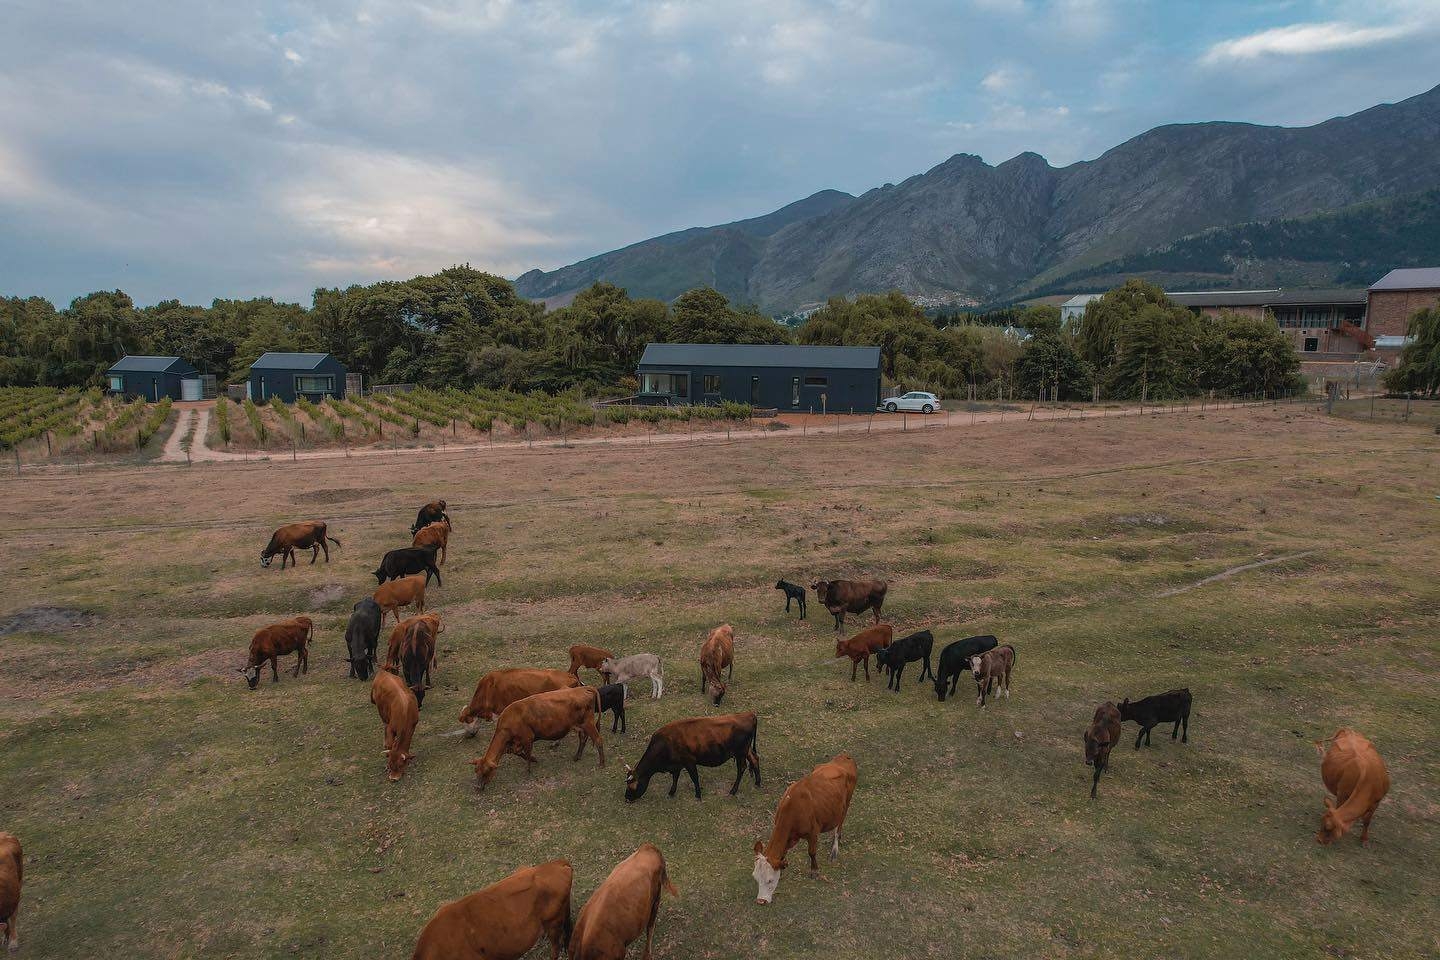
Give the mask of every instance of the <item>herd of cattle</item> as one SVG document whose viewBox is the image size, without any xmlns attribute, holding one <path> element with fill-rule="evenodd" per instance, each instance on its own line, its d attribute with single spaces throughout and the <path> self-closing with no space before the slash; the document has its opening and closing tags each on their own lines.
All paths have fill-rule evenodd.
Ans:
<svg viewBox="0 0 1440 960">
<path fill-rule="evenodd" d="M 498 882 L 440 908 L 421 931 L 413 958 L 519 958 L 545 937 L 555 960 L 562 949 L 578 960 L 622 960 L 627 946 L 644 934 L 647 959 L 662 892 L 678 895 L 661 852 L 648 842 L 614 868 L 571 923 L 572 867 L 564 859 L 520 869 Z M 350 677 L 371 681 L 371 698 L 382 723 L 387 777 L 398 782 L 413 758 L 412 743 L 443 628 L 440 616 L 425 612 L 425 591 L 432 576 L 439 585 L 452 525 L 442 499 L 421 507 L 411 531 L 412 546 L 386 552 L 375 572 L 377 589 L 354 606 L 344 635 Z M 577 733 L 576 761 L 593 740 L 600 767 L 606 765 L 600 722 L 607 711 L 613 714 L 611 732 L 626 730 L 625 705 L 631 681 L 649 679 L 652 699 L 664 696 L 662 660 L 651 652 L 620 656 L 599 646 L 570 646 L 568 669 L 516 668 L 493 670 L 481 677 L 459 720 L 470 738 L 491 720 L 495 727 L 484 755 L 471 761 L 478 790 L 492 783 L 506 754 L 536 764 L 532 749 L 537 740 L 557 743 Z M 880 620 L 888 584 L 872 581 L 816 581 L 811 588 L 842 631 L 846 615 L 873 612 L 874 624 L 836 642 L 835 657 L 852 661 L 851 682 L 861 667 L 868 682 L 870 658 L 897 694 L 907 664 L 920 663 L 918 684 L 930 679 L 940 702 L 954 695 L 963 673 L 970 673 L 981 709 L 991 697 L 1009 699 L 1017 651 L 987 634 L 948 643 L 932 668 L 933 634 L 927 629 L 893 640 L 893 628 Z M 761 785 L 755 712 L 673 720 L 655 731 L 635 766 L 625 765 L 625 801 L 640 801 L 655 775 L 671 775 L 669 796 L 674 798 L 683 771 L 701 798 L 699 768 L 735 763 L 734 796 L 748 773 Z M 770 838 L 754 844 L 757 904 L 772 902 L 789 850 L 805 839 L 812 871 L 818 871 L 817 850 L 822 834 L 830 834 L 830 858 L 835 859 L 858 775 L 855 760 L 843 752 L 788 786 L 777 807 Z M 1363 844 L 1376 808 L 1389 789 L 1388 771 L 1372 743 L 1356 731 L 1344 729 L 1317 745 L 1327 797 L 1316 841 L 1329 845 L 1361 821 Z M 1093 768 L 1092 799 L 1126 721 L 1138 725 L 1135 749 L 1148 744 L 1155 725 L 1172 723 L 1172 739 L 1187 743 L 1192 694 L 1184 688 L 1137 700 L 1100 703 L 1083 737 L 1085 763 Z M 293 677 L 306 673 L 315 626 L 309 617 L 297 616 L 255 631 L 242 673 L 253 691 L 267 662 L 277 683 L 279 657 L 296 655 Z M 700 691 L 716 706 L 723 700 L 734 672 L 734 629 L 724 623 L 709 632 L 699 651 Z M 282 569 L 295 563 L 296 550 L 310 549 L 312 565 L 336 540 L 321 521 L 305 521 L 278 528 L 260 557 L 263 567 L 281 555 Z M 18 839 L 0 831 L 0 925 L 12 951 L 18 947 L 17 921 L 23 857 Z M 806 588 L 780 579 L 788 613 L 793 603 L 806 618 Z M 382 662 L 376 658 L 385 616 L 395 619 Z M 585 668 L 598 673 L 604 683 L 586 686 L 579 677 Z M 402 620 L 399 611 L 410 606 L 415 613 Z"/>
</svg>

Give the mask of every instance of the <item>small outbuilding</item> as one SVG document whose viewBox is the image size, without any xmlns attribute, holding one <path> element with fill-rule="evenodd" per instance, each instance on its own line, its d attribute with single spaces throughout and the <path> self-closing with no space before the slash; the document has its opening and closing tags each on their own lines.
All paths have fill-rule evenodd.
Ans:
<svg viewBox="0 0 1440 960">
<path fill-rule="evenodd" d="M 315 403 L 326 397 L 344 398 L 347 369 L 330 353 L 316 353 L 265 352 L 250 366 L 246 395 L 259 404 L 277 396 L 284 402 L 292 403 L 302 396 Z"/>
<path fill-rule="evenodd" d="M 128 355 L 110 367 L 106 373 L 108 393 L 129 398 L 141 398 L 155 403 L 165 396 L 175 400 L 182 400 L 182 381 L 192 380 L 198 383 L 199 375 L 195 367 L 177 356 L 150 356 Z"/>
<path fill-rule="evenodd" d="M 667 397 L 678 403 L 711 405 L 726 401 L 750 404 L 755 407 L 824 412 L 873 411 L 881 400 L 881 350 L 876 346 L 766 345 L 730 344 L 673 344 L 651 343 L 646 346 L 636 371 L 642 396 Z"/>
</svg>

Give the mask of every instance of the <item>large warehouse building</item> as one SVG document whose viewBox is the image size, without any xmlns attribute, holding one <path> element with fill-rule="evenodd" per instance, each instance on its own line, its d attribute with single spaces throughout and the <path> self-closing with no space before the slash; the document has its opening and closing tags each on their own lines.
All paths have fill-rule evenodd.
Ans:
<svg viewBox="0 0 1440 960">
<path fill-rule="evenodd" d="M 636 370 L 642 395 L 663 396 L 684 404 L 716 404 L 725 400 L 766 408 L 836 412 L 875 409 L 881 398 L 880 347 L 652 343 L 647 345 Z"/>
</svg>

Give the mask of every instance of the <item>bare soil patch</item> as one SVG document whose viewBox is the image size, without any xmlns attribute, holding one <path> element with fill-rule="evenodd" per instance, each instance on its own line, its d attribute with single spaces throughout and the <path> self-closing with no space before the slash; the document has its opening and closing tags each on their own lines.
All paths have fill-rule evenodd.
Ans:
<svg viewBox="0 0 1440 960">
<path fill-rule="evenodd" d="M 18 633 L 55 633 L 90 626 L 99 621 L 97 614 L 78 609 L 52 606 L 33 606 L 16 612 L 0 621 L 0 637 Z"/>
</svg>

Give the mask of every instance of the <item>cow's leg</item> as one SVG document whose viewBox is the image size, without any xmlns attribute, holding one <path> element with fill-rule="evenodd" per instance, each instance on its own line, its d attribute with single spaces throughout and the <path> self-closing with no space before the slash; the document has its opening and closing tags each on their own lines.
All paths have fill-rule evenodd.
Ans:
<svg viewBox="0 0 1440 960">
<path fill-rule="evenodd" d="M 329 561 L 328 545 L 323 535 L 319 542 L 319 546 L 323 551 L 327 565 Z"/>
<path fill-rule="evenodd" d="M 806 600 L 802 597 L 799 602 L 800 619 L 806 619 L 807 617 Z"/>
<path fill-rule="evenodd" d="M 1362 845 L 1368 844 L 1368 835 L 1370 823 L 1378 807 L 1378 803 L 1366 811 L 1362 818 L 1363 827 L 1360 841 Z"/>
<path fill-rule="evenodd" d="M 868 669 L 869 657 L 867 654 L 861 662 L 864 668 L 865 677 L 868 683 L 870 681 L 870 677 Z"/>
<path fill-rule="evenodd" d="M 578 726 L 574 728 L 577 735 L 578 743 L 577 752 L 571 760 L 578 761 L 583 753 L 583 750 L 587 740 L 587 736 L 586 732 L 582 726 Z"/>
<path fill-rule="evenodd" d="M 830 853 L 830 859 L 834 860 L 838 859 L 840 846 L 841 827 L 837 826 L 832 835 L 832 839 Z"/>
<path fill-rule="evenodd" d="M 1098 783 L 1102 770 L 1102 764 L 1097 761 L 1094 765 L 1094 770 L 1092 783 L 1091 798 L 1094 799 L 1097 794 Z"/>
<path fill-rule="evenodd" d="M 672 786 L 669 791 L 669 796 L 674 799 L 678 786 L 678 782 L 680 771 L 677 767 L 672 773 Z"/>
<path fill-rule="evenodd" d="M 13 952 L 18 951 L 20 945 L 17 925 L 18 903 L 12 910 L 8 918 L 5 919 L 5 923 L 8 951 Z"/>
<path fill-rule="evenodd" d="M 658 673 L 650 675 L 652 686 L 652 699 L 660 699 L 663 695 L 663 675 Z"/>
<path fill-rule="evenodd" d="M 1153 724 L 1144 730 L 1146 741 L 1146 745 L 1149 746 L 1151 745 L 1151 737 L 1153 730 Z"/>
<path fill-rule="evenodd" d="M 733 658 L 728 666 L 727 680 L 733 680 Z"/>
<path fill-rule="evenodd" d="M 785 612 L 788 613 L 791 611 L 791 602 L 792 598 L 787 594 L 786 599 L 786 605 Z"/>
<path fill-rule="evenodd" d="M 880 604 L 877 604 L 872 607 L 872 611 L 874 615 L 874 624 L 879 625 L 881 618 Z"/>
<path fill-rule="evenodd" d="M 922 684 L 928 675 L 933 682 L 934 677 L 929 654 L 925 654 L 923 658 L 923 663 L 922 670 L 916 682 Z"/>
<path fill-rule="evenodd" d="M 855 682 L 856 678 L 856 674 L 858 666 L 858 661 L 852 659 L 852 670 L 851 683 Z"/>
<path fill-rule="evenodd" d="M 700 783 L 698 777 L 698 770 L 695 764 L 691 763 L 686 766 L 686 771 L 694 786 L 695 796 L 697 800 L 701 799 L 701 792 Z"/>
<path fill-rule="evenodd" d="M 1135 749 L 1139 751 L 1145 734 L 1145 728 L 1142 726 L 1137 734 L 1137 737 L 1135 743 Z"/>
<path fill-rule="evenodd" d="M 818 828 L 812 826 L 807 838 L 808 849 L 811 871 L 817 873 L 819 869 L 817 860 L 818 838 L 819 833 Z"/>
<path fill-rule="evenodd" d="M 599 758 L 599 767 L 605 767 L 605 755 L 603 739 L 597 725 L 593 714 L 588 714 L 584 723 L 587 737 L 594 742 Z"/>
<path fill-rule="evenodd" d="M 318 559 L 319 553 L 319 548 L 318 544 L 311 544 L 312 554 L 312 560 L 310 561 L 310 565 L 314 565 Z"/>
<path fill-rule="evenodd" d="M 833 614 L 835 621 L 835 631 L 838 632 L 843 628 L 843 613 L 837 613 L 839 612 Z"/>
<path fill-rule="evenodd" d="M 1188 743 L 1188 712 L 1182 716 L 1183 730 L 1181 741 L 1183 743 Z"/>
<path fill-rule="evenodd" d="M 960 677 L 960 673 L 956 672 L 950 679 L 950 685 L 948 695 L 952 697 L 956 694 Z"/>
<path fill-rule="evenodd" d="M 272 656 L 270 659 L 270 664 L 272 668 L 272 682 L 278 682 L 278 657 Z"/>
<path fill-rule="evenodd" d="M 729 792 L 732 797 L 738 795 L 738 790 L 745 773 L 747 760 L 746 754 L 742 753 L 737 753 L 735 757 L 736 767 L 736 777 Z"/>
<path fill-rule="evenodd" d="M 747 749 L 746 760 L 753 774 L 755 784 L 757 788 L 761 785 L 761 775 L 758 755 L 754 752 L 753 747 Z"/>
</svg>

